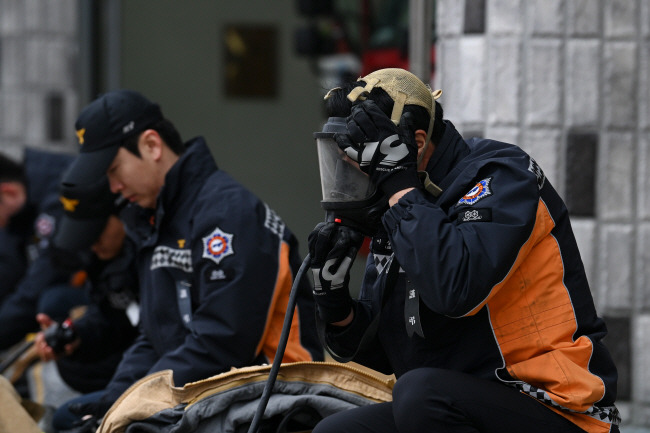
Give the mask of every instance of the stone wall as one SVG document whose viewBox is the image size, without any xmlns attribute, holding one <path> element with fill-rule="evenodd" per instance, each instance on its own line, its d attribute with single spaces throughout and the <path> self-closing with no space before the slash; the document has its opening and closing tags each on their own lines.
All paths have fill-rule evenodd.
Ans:
<svg viewBox="0 0 650 433">
<path fill-rule="evenodd" d="M 75 150 L 73 124 L 78 110 L 76 77 L 78 69 L 78 0 L 0 0 L 0 151 L 18 158 L 22 158 L 22 148 L 28 146 L 66 152 Z"/>
<path fill-rule="evenodd" d="M 650 255 L 650 193 L 647 186 L 650 156 L 650 0 L 438 0 L 436 24 L 437 42 L 437 65 L 434 85 L 443 89 L 442 103 L 447 117 L 467 136 L 480 135 L 517 144 L 533 155 L 568 205 L 599 314 L 606 319 L 610 332 L 606 342 L 614 354 L 619 370 L 619 404 L 625 424 L 650 426 L 650 266 L 646 265 Z"/>
</svg>

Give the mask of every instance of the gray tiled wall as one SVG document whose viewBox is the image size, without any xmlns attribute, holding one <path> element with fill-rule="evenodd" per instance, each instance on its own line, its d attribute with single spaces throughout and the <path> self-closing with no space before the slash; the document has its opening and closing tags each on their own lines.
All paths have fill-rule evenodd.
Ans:
<svg viewBox="0 0 650 433">
<path fill-rule="evenodd" d="M 77 28 L 78 0 L 59 0 L 53 1 L 31 0 L 0 0 L 0 150 L 18 158 L 22 156 L 22 147 L 29 146 L 67 152 L 75 150 L 73 128 L 56 128 L 55 124 L 72 125 L 77 111 L 76 85 L 78 44 Z"/>
</svg>

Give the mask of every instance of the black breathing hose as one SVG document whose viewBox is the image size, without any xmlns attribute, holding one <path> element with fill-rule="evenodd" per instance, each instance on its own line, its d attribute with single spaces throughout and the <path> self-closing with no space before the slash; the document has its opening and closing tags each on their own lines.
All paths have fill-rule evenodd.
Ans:
<svg viewBox="0 0 650 433">
<path fill-rule="evenodd" d="M 310 260 L 310 255 L 307 254 L 295 277 L 291 290 L 284 319 L 282 331 L 274 359 L 260 401 L 253 419 L 249 428 L 248 433 L 257 433 L 260 422 L 263 416 L 276 380 L 285 350 L 291 328 L 298 290 L 299 284 L 308 265 Z"/>
</svg>

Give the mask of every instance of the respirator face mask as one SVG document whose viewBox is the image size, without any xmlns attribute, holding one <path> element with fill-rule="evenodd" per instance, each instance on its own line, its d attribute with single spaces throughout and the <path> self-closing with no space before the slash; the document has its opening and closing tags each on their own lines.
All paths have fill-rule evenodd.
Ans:
<svg viewBox="0 0 650 433">
<path fill-rule="evenodd" d="M 388 198 L 371 183 L 368 176 L 338 146 L 333 137 L 335 133 L 347 133 L 346 117 L 329 117 L 321 132 L 314 133 L 317 146 L 323 198 L 321 204 L 326 213 L 326 221 L 336 221 L 355 229 L 367 236 L 374 236 L 382 225 L 381 218 L 388 208 Z M 411 72 L 397 68 L 386 68 L 371 73 L 360 79 L 366 86 L 356 86 L 346 97 L 351 104 L 364 99 L 375 87 L 383 89 L 393 101 L 393 107 L 390 119 L 398 126 L 405 105 L 413 105 L 423 107 L 429 113 L 429 123 L 426 134 L 425 147 L 429 142 L 433 129 L 435 109 L 435 102 L 442 94 L 441 90 L 433 91 Z M 338 88 L 330 90 L 324 99 L 330 98 L 330 93 Z M 437 196 L 441 191 L 431 192 Z M 424 149 L 419 158 L 425 155 Z"/>
<path fill-rule="evenodd" d="M 314 133 L 317 148 L 322 192 L 321 206 L 326 211 L 326 222 L 337 222 L 359 231 L 367 236 L 374 236 L 381 226 L 381 217 L 388 208 L 387 200 L 369 179 L 368 175 L 361 171 L 357 163 L 350 159 L 338 146 L 333 137 L 336 132 L 346 133 L 346 119 L 342 117 L 330 117 L 323 127 L 322 131 Z"/>
</svg>

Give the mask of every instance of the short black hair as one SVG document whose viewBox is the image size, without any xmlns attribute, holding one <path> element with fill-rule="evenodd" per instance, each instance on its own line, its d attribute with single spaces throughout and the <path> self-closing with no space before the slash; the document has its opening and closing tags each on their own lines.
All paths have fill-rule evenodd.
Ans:
<svg viewBox="0 0 650 433">
<path fill-rule="evenodd" d="M 27 184 L 24 166 L 20 163 L 12 159 L 5 155 L 0 153 L 0 182 L 19 182 L 23 184 Z"/>
<path fill-rule="evenodd" d="M 345 83 L 341 87 L 331 91 L 328 98 L 325 101 L 325 110 L 328 117 L 346 117 L 350 114 L 353 103 L 346 97 L 355 87 L 367 85 L 364 80 Z M 382 89 L 375 86 L 367 96 L 368 99 L 373 100 L 380 109 L 389 116 L 391 115 L 394 103 L 393 99 Z M 430 117 L 426 109 L 417 105 L 406 105 L 403 112 L 410 112 L 413 116 L 415 129 L 428 130 Z M 444 131 L 443 114 L 443 110 L 441 104 L 435 101 L 435 113 L 433 129 L 431 139 L 434 143 L 438 143 Z"/>
<path fill-rule="evenodd" d="M 155 130 L 161 137 L 165 143 L 175 154 L 180 155 L 185 151 L 185 146 L 179 133 L 173 124 L 167 119 L 161 119 L 152 125 L 149 129 Z M 139 157 L 141 156 L 138 147 L 138 143 L 141 133 L 125 139 L 122 143 L 121 146 L 125 148 L 130 152 Z"/>
</svg>

